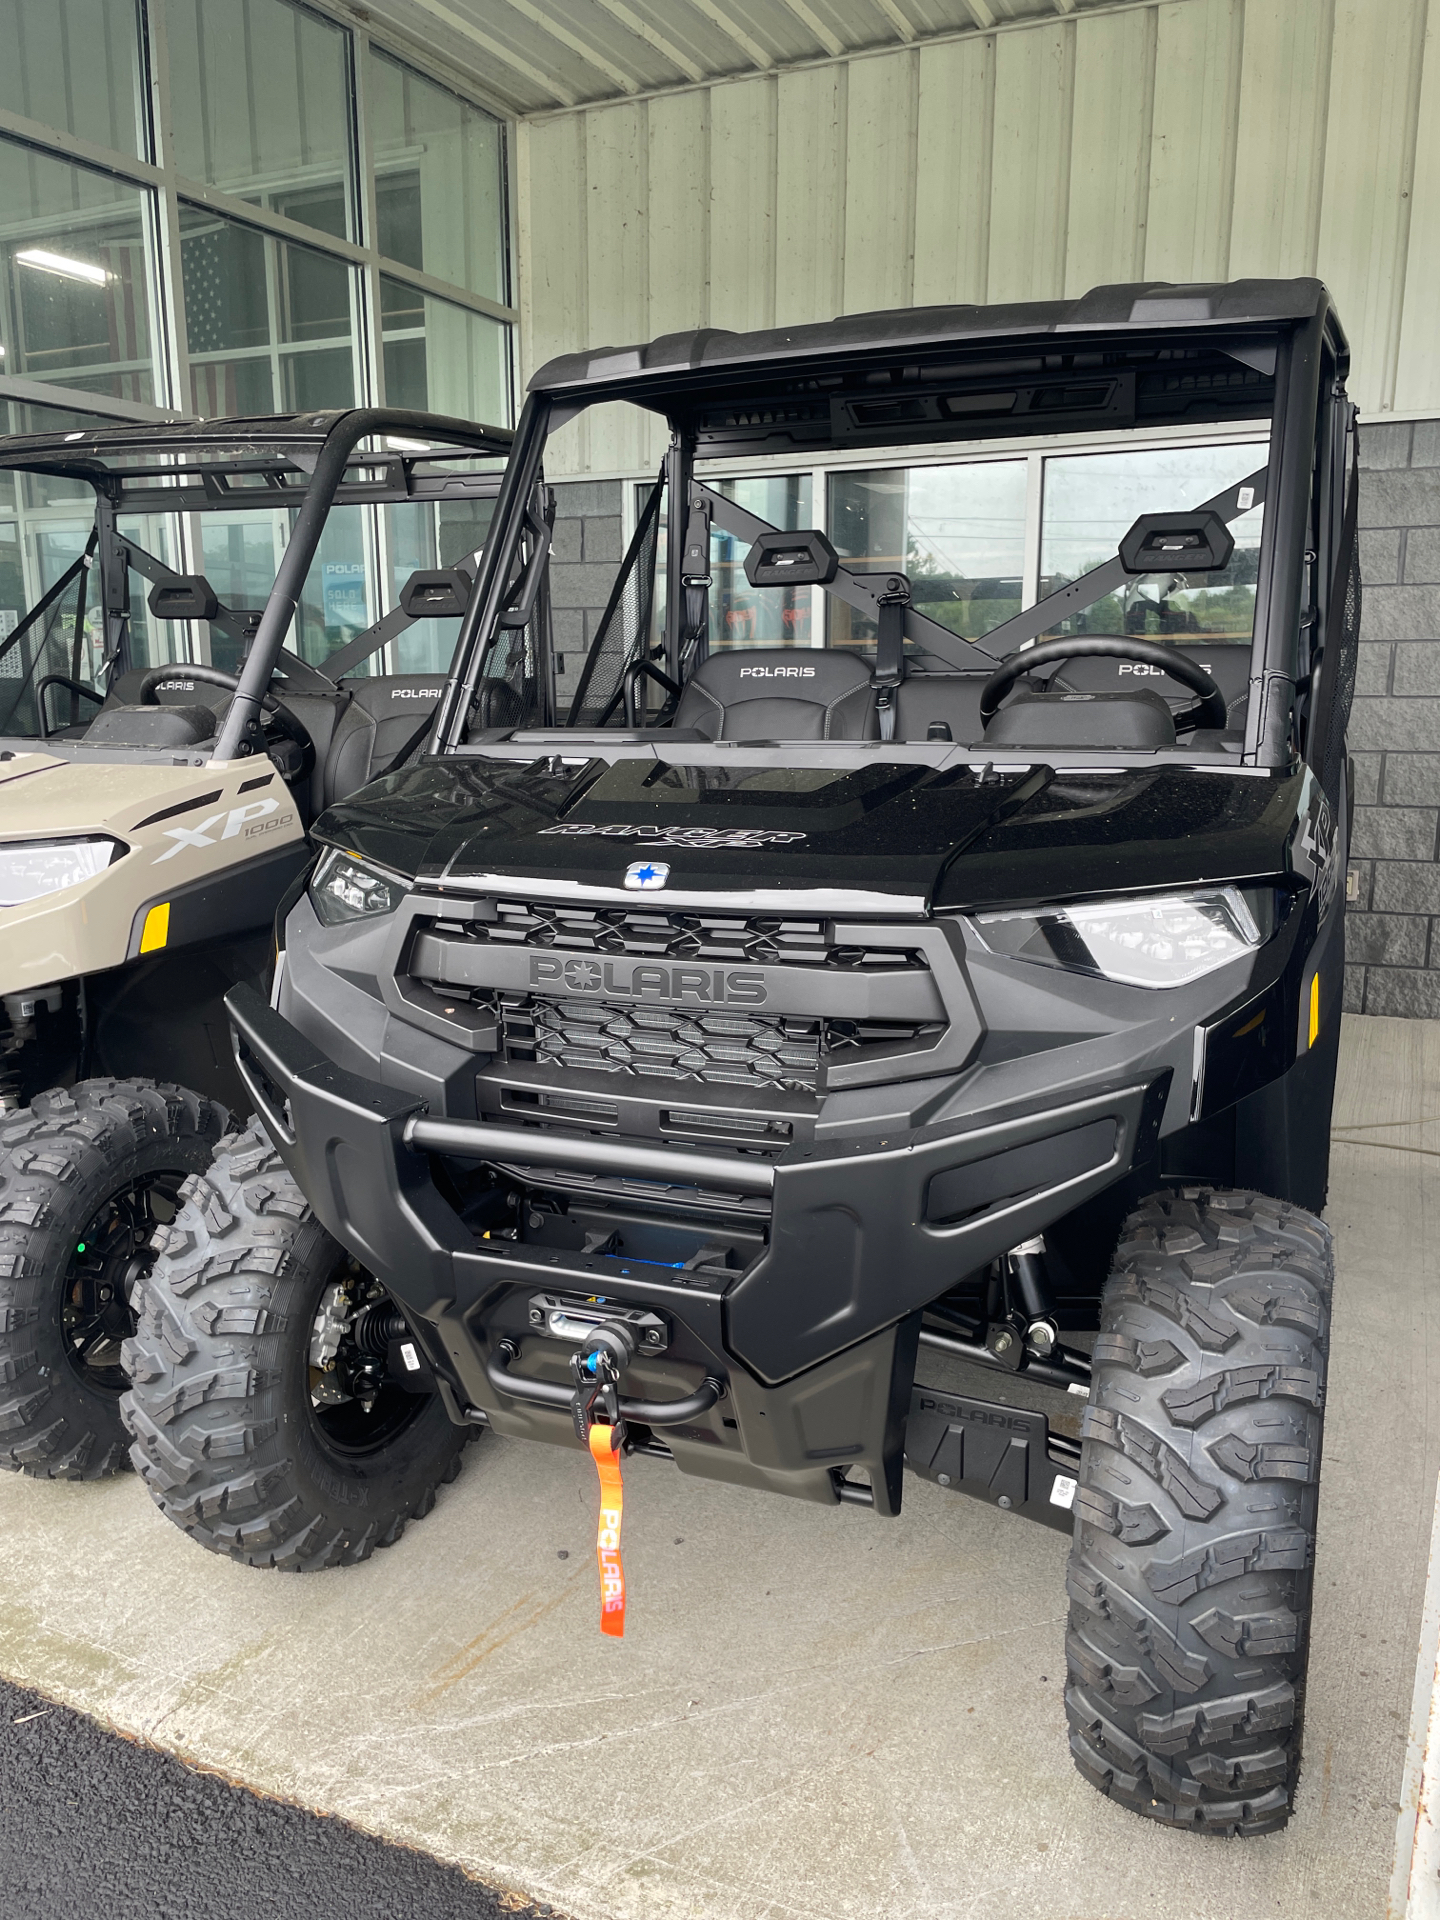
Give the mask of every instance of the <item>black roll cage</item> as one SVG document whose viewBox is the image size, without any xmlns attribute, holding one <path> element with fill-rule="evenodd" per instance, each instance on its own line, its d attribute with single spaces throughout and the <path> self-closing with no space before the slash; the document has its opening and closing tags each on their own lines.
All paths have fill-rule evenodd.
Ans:
<svg viewBox="0 0 1440 1920">
<path fill-rule="evenodd" d="M 1227 342 L 1273 352 L 1275 382 L 1268 461 L 1248 482 L 1266 499 L 1242 765 L 1277 769 L 1290 759 L 1296 709 L 1320 711 L 1319 652 L 1337 587 L 1347 476 L 1354 466 L 1354 409 L 1344 395 L 1349 350 L 1326 289 L 1309 281 L 1316 294 L 1309 314 L 1166 327 L 1162 333 L 1136 326 L 1086 327 L 1081 338 L 1058 339 L 1062 326 L 1048 332 L 1047 344 L 1097 356 L 1106 348 L 1226 348 Z M 689 506 L 698 493 L 708 501 L 716 523 L 742 537 L 775 530 L 714 490 L 692 484 L 697 441 L 690 422 L 705 402 L 727 397 L 742 411 L 749 391 L 774 382 L 785 361 L 779 352 L 748 362 L 644 370 L 648 355 L 687 338 L 672 336 L 650 348 L 592 356 L 590 377 L 548 389 L 537 375 L 516 431 L 483 564 L 469 603 L 427 750 L 443 754 L 460 746 L 518 565 L 528 501 L 543 482 L 543 451 L 549 433 L 592 405 L 625 400 L 667 416 L 672 437 L 665 464 L 667 552 L 664 669 L 671 682 L 680 680 L 684 585 L 680 561 Z M 973 643 L 906 607 L 904 637 L 953 666 L 981 668 L 1034 637 L 1085 589 L 1098 591 L 1111 562 Z M 889 343 L 794 363 L 808 372 L 859 376 L 898 357 Z M 876 599 L 864 582 L 844 569 L 827 588 L 874 617 Z M 896 436 L 885 452 L 955 439 L 954 431 Z M 1022 328 L 1007 338 L 986 337 L 993 355 L 1033 346 Z M 1004 426 L 987 436 L 974 430 L 970 439 L 1006 437 Z M 1223 510 L 1234 489 L 1211 503 Z M 579 356 L 555 365 L 569 373 Z M 977 310 L 956 309 L 970 322 Z"/>
<path fill-rule="evenodd" d="M 419 502 L 494 492 L 495 476 L 420 471 L 426 464 L 466 454 L 507 456 L 513 444 L 511 430 L 408 409 L 355 408 L 229 421 L 186 422 L 0 438 L 0 470 L 82 480 L 95 491 L 95 528 L 85 550 L 0 644 L 0 659 L 93 560 L 99 576 L 109 686 L 129 668 L 129 569 L 156 583 L 173 583 L 185 577 L 118 532 L 119 516 L 288 507 L 298 515 L 254 632 L 242 611 L 220 606 L 208 623 L 250 646 L 211 754 L 216 760 L 235 757 L 273 677 L 327 518 L 335 505 Z M 333 678 L 368 657 L 412 622 L 398 607 L 330 657 Z M 78 683 L 52 673 L 36 685 L 41 737 L 49 737 L 43 697 L 50 684 L 95 697 Z M 357 451 L 361 441 L 375 435 L 402 436 L 418 445 L 370 454 Z M 288 665 L 330 690 L 334 680 L 287 654 Z M 233 485 L 249 475 L 263 484 Z"/>
</svg>

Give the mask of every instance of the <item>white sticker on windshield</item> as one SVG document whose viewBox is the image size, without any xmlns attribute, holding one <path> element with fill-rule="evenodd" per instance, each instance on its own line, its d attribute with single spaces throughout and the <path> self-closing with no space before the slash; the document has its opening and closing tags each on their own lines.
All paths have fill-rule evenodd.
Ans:
<svg viewBox="0 0 1440 1920">
<path fill-rule="evenodd" d="M 1061 1474 L 1057 1474 L 1052 1485 L 1050 1496 L 1050 1504 L 1066 1509 L 1072 1509 L 1078 1483 L 1074 1477 Z"/>
<path fill-rule="evenodd" d="M 1240 511 L 1246 511 L 1252 508 L 1254 504 L 1255 490 L 1252 486 L 1243 486 L 1238 489 L 1237 498 L 1237 505 Z"/>
</svg>

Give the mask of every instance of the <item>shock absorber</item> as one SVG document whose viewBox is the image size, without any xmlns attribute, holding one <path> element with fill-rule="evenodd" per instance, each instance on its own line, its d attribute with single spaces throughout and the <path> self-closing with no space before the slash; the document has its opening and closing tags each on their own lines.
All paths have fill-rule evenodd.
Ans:
<svg viewBox="0 0 1440 1920">
<path fill-rule="evenodd" d="M 357 1316 L 351 1330 L 351 1337 L 357 1350 L 368 1358 L 383 1360 L 387 1358 L 390 1341 L 403 1337 L 409 1330 L 402 1315 L 390 1304 L 384 1301 L 367 1305 Z"/>
<path fill-rule="evenodd" d="M 1026 1322 L 1025 1339 L 1031 1351 L 1043 1358 L 1049 1355 L 1058 1344 L 1059 1333 L 1045 1265 L 1045 1249 L 1043 1236 L 1036 1236 L 1011 1250 L 1008 1256 L 1011 1273 Z"/>
</svg>

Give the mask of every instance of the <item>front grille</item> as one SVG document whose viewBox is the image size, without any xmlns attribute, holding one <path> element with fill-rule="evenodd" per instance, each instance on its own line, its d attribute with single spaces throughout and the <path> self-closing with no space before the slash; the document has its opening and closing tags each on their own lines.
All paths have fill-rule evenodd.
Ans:
<svg viewBox="0 0 1440 1920">
<path fill-rule="evenodd" d="M 578 906 L 574 905 L 497 900 L 495 921 L 438 922 L 438 930 L 464 934 L 479 943 L 641 959 L 691 961 L 758 965 L 801 964 L 848 970 L 926 968 L 925 955 L 915 951 L 837 944 L 829 937 L 824 919 L 808 918 Z"/>
<path fill-rule="evenodd" d="M 645 1078 L 807 1093 L 819 1090 L 826 1056 L 873 1044 L 914 1043 L 921 1034 L 935 1030 L 914 1023 L 813 1018 L 568 999 L 556 1000 L 503 994 L 500 998 L 502 1045 L 506 1063 L 554 1063 L 568 1068 Z"/>
</svg>

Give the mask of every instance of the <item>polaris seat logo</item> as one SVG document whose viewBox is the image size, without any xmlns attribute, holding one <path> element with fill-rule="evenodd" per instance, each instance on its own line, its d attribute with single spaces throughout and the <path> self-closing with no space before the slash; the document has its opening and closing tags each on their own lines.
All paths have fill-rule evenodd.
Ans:
<svg viewBox="0 0 1440 1920">
<path fill-rule="evenodd" d="M 1169 670 L 1158 665 L 1126 662 L 1118 665 L 1118 675 L 1126 675 L 1169 677 Z M 1197 663 L 1206 674 L 1212 671 L 1208 663 Z"/>
<path fill-rule="evenodd" d="M 790 679 L 814 678 L 816 670 L 813 666 L 752 666 L 739 668 L 739 677 Z"/>
<path fill-rule="evenodd" d="M 439 687 L 427 688 L 408 688 L 399 687 L 392 689 L 391 699 L 439 699 L 442 695 L 443 689 Z"/>
<path fill-rule="evenodd" d="M 737 970 L 691 965 L 670 966 L 651 963 L 611 962 L 579 957 L 564 959 L 555 955 L 532 955 L 530 962 L 531 987 L 616 999 L 653 998 L 660 1001 L 759 1006 L 768 998 L 764 976 L 756 970 Z"/>
</svg>

